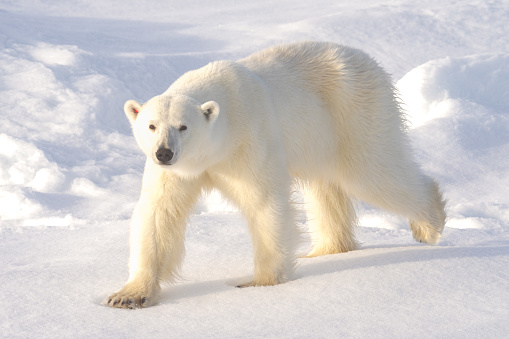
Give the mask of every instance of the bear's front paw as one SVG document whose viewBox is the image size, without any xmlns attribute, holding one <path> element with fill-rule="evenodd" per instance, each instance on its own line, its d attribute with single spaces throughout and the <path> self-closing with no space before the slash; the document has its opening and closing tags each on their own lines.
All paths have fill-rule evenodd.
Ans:
<svg viewBox="0 0 509 339">
<path fill-rule="evenodd" d="M 142 288 L 140 289 L 128 284 L 122 288 L 122 289 L 105 299 L 103 303 L 104 305 L 116 308 L 132 309 L 141 308 L 145 308 L 151 306 L 155 304 L 159 288 Z"/>
<path fill-rule="evenodd" d="M 132 309 L 148 307 L 152 305 L 151 298 L 145 296 L 141 294 L 129 295 L 124 295 L 116 293 L 108 297 L 104 302 L 104 304 L 111 307 L 120 308 Z"/>
</svg>

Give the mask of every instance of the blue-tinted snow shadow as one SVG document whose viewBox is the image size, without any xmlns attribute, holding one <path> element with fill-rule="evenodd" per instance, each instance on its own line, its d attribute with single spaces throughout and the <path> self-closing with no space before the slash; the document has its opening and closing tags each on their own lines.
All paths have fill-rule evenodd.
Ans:
<svg viewBox="0 0 509 339">
<path fill-rule="evenodd" d="M 306 277 L 320 276 L 336 272 L 391 265 L 416 262 L 426 262 L 459 258 L 486 258 L 498 256 L 509 256 L 509 245 L 502 246 L 478 247 L 440 247 L 422 246 L 371 248 L 362 249 L 343 254 L 338 254 L 314 258 L 305 258 L 299 259 L 293 282 Z M 184 299 L 198 297 L 235 290 L 235 285 L 249 278 L 243 277 L 230 277 L 220 280 L 213 280 L 183 284 L 163 288 L 159 305 L 176 303 Z"/>
<path fill-rule="evenodd" d="M 74 81 L 82 75 L 99 74 L 108 76 L 112 87 L 108 89 L 109 94 L 96 105 L 96 117 L 97 123 L 94 127 L 111 132 L 117 130 L 125 134 L 130 134 L 130 127 L 123 115 L 123 103 L 130 98 L 143 102 L 163 92 L 181 75 L 187 71 L 201 67 L 211 61 L 227 57 L 221 53 L 225 43 L 220 41 L 204 38 L 196 34 L 187 33 L 192 25 L 179 22 L 155 22 L 131 20 L 105 19 L 77 17 L 40 16 L 0 11 L 0 47 L 17 57 L 32 59 L 20 46 L 37 46 L 41 44 L 75 46 L 81 50 L 79 60 L 73 65 L 46 64 L 58 81 L 68 88 L 74 88 Z"/>
<path fill-rule="evenodd" d="M 20 44 L 34 45 L 41 42 L 58 45 L 74 45 L 97 56 L 106 55 L 116 55 L 134 53 L 153 55 L 168 55 L 185 53 L 188 57 L 191 51 L 201 52 L 219 49 L 224 45 L 217 41 L 203 38 L 198 36 L 184 33 L 191 25 L 178 22 L 155 22 L 132 20 L 106 19 L 79 17 L 40 16 L 0 11 L 0 34 L 4 39 L 2 43 L 7 48 L 14 44 Z"/>
<path fill-rule="evenodd" d="M 198 297 L 233 290 L 235 287 L 228 284 L 227 280 L 210 280 L 206 281 L 202 281 L 192 283 L 178 284 L 170 287 L 164 286 L 161 294 L 159 303 L 160 305 L 176 303 L 185 299 Z"/>
<path fill-rule="evenodd" d="M 482 258 L 500 256 L 509 256 L 509 246 L 506 245 L 502 246 L 478 247 L 442 247 L 420 246 L 383 248 L 383 252 L 380 248 L 367 248 L 343 254 L 339 254 L 315 258 L 306 258 L 299 260 L 299 266 L 296 271 L 295 279 L 302 278 L 308 276 L 318 276 L 343 271 L 374 267 L 416 262 L 425 262 L 458 258 Z"/>
</svg>

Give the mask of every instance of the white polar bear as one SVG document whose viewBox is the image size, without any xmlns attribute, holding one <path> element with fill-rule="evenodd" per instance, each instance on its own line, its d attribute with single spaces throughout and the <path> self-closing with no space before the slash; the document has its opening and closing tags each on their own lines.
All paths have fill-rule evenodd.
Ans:
<svg viewBox="0 0 509 339">
<path fill-rule="evenodd" d="M 203 190 L 218 189 L 241 210 L 247 219 L 253 241 L 255 270 L 253 281 L 242 286 L 274 285 L 288 280 L 294 268 L 296 250 L 299 234 L 290 197 L 292 183 L 299 183 L 309 199 L 309 210 L 313 224 L 313 249 L 309 256 L 346 252 L 356 248 L 354 233 L 356 217 L 351 199 L 360 199 L 408 218 L 415 240 L 433 244 L 438 241 L 445 223 L 445 202 L 434 180 L 422 174 L 412 157 L 403 114 L 390 78 L 376 62 L 361 51 L 331 43 L 304 42 L 269 48 L 238 61 L 217 61 L 183 75 L 162 94 L 151 99 L 144 105 L 129 100 L 125 105 L 125 112 L 132 125 L 136 141 L 147 156 L 141 194 L 132 218 L 130 242 L 130 276 L 124 287 L 104 301 L 108 306 L 128 308 L 146 307 L 155 303 L 161 282 L 174 279 L 183 261 L 186 218 Z"/>
</svg>

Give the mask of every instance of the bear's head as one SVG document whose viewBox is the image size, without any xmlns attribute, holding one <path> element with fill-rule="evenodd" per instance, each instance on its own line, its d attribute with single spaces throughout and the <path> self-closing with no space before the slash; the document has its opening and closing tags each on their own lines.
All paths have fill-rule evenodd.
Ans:
<svg viewBox="0 0 509 339">
<path fill-rule="evenodd" d="M 135 138 L 140 148 L 152 162 L 166 169 L 186 175 L 195 175 L 204 171 L 209 157 L 211 132 L 219 114 L 219 105 L 212 100 L 202 104 L 190 97 L 183 95 L 172 95 L 164 94 L 150 99 L 146 104 L 140 104 L 133 100 L 127 101 L 124 106 L 124 110 L 132 126 Z"/>
</svg>

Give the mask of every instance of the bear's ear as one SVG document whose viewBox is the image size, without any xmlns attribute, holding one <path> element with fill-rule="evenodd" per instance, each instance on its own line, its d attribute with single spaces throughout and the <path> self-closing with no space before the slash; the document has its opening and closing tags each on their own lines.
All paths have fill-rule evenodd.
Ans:
<svg viewBox="0 0 509 339">
<path fill-rule="evenodd" d="M 124 108 L 125 113 L 131 124 L 135 124 L 134 123 L 141 109 L 141 104 L 134 100 L 130 100 L 125 103 Z"/>
<path fill-rule="evenodd" d="M 204 103 L 201 107 L 203 113 L 207 121 L 211 121 L 215 120 L 215 119 L 219 113 L 220 109 L 218 104 L 214 101 L 211 101 Z"/>
</svg>

